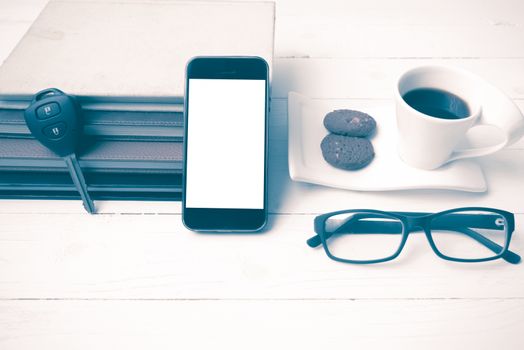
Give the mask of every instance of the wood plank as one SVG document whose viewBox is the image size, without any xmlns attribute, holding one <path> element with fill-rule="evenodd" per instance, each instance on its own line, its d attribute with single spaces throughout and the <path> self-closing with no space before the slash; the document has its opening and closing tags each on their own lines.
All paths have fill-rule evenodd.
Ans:
<svg viewBox="0 0 524 350">
<path fill-rule="evenodd" d="M 196 234 L 184 228 L 179 215 L 139 215 L 35 214 L 0 214 L 0 299 L 27 298 L 51 298 L 226 299 L 284 299 L 433 298 L 524 298 L 524 264 L 512 265 L 502 260 L 475 264 L 462 264 L 441 260 L 432 252 L 424 235 L 416 234 L 411 235 L 400 257 L 393 262 L 367 266 L 338 263 L 329 259 L 321 248 L 313 249 L 306 246 L 306 240 L 313 234 L 313 215 L 271 215 L 267 231 L 262 234 L 214 234 Z M 517 228 L 510 247 L 514 252 L 524 254 L 524 215 L 517 215 Z"/>
<path fill-rule="evenodd" d="M 344 0 L 325 2 L 307 2 L 295 0 L 278 2 L 277 13 L 275 51 L 277 57 L 358 57 L 374 58 L 379 57 L 466 57 L 470 58 L 487 57 L 524 57 L 524 47 L 521 43 L 524 35 L 524 3 L 517 0 L 480 2 L 473 0 L 460 1 L 446 0 L 428 4 L 419 1 L 403 0 L 392 2 L 377 0 L 372 1 Z"/>
<path fill-rule="evenodd" d="M 272 97 L 286 98 L 289 91 L 296 91 L 315 98 L 391 99 L 393 95 L 393 88 L 397 78 L 404 70 L 421 65 L 444 64 L 461 67 L 477 74 L 501 89 L 509 96 L 514 99 L 524 99 L 524 59 L 371 59 L 325 58 L 321 59 L 293 58 L 281 58 L 274 61 Z"/>
<path fill-rule="evenodd" d="M 34 21 L 38 15 L 48 2 L 50 0 L 17 0 L 16 2 L 6 1 L 0 1 L 0 22 L 6 21 L 7 22 L 11 22 L 26 21 L 30 23 Z"/>
<path fill-rule="evenodd" d="M 31 22 L 9 22 L 0 20 L 0 65 L 5 61 L 11 52 L 28 29 Z"/>
<path fill-rule="evenodd" d="M 383 348 L 386 343 L 388 349 L 491 349 L 495 348 L 520 349 L 524 347 L 524 339 L 521 334 L 524 323 L 524 302 L 520 300 L 487 300 L 331 301 L 81 301 L 0 301 L 0 348 L 5 349 L 92 349 L 201 348 L 256 349 L 289 348 L 295 349 L 356 348 Z"/>
<path fill-rule="evenodd" d="M 13 49 L 29 28 L 32 23 L 47 3 L 49 0 L 17 0 L 16 3 L 9 1 L 0 1 L 0 65 L 3 63 Z"/>
</svg>

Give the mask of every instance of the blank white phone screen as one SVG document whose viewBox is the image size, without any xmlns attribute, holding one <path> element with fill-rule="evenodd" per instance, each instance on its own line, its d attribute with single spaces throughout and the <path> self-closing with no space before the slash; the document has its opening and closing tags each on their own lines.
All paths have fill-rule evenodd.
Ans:
<svg viewBox="0 0 524 350">
<path fill-rule="evenodd" d="M 264 203 L 265 119 L 266 80 L 214 79 L 189 79 L 188 94 L 187 152 L 186 171 L 186 208 L 224 208 L 247 209 L 263 209 Z"/>
</svg>

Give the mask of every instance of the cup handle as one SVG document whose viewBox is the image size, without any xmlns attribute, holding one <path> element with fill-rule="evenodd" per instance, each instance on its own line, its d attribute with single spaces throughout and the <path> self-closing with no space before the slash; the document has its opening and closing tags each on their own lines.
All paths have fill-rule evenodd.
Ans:
<svg viewBox="0 0 524 350">
<path fill-rule="evenodd" d="M 496 152 L 508 145 L 509 139 L 509 135 L 506 133 L 498 126 L 489 124 L 477 124 L 467 131 L 466 138 L 451 155 L 448 161 L 451 161 L 459 159 L 477 157 L 488 155 Z"/>
<path fill-rule="evenodd" d="M 479 93 L 479 97 L 482 102 L 480 117 L 476 125 L 469 130 L 466 136 L 468 146 L 461 148 L 460 144 L 451 156 L 450 160 L 475 157 L 491 154 L 518 141 L 524 134 L 524 116 L 518 106 L 504 93 L 499 89 L 477 76 L 475 76 L 477 86 Z"/>
</svg>

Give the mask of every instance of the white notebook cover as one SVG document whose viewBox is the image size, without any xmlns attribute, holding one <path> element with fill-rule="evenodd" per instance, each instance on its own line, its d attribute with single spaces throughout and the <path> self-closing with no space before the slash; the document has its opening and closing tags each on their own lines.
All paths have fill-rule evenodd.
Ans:
<svg viewBox="0 0 524 350">
<path fill-rule="evenodd" d="M 0 95 L 31 95 L 44 88 L 56 87 L 74 95 L 120 96 L 144 96 L 183 97 L 185 66 L 190 57 L 202 55 L 251 55 L 263 57 L 272 66 L 275 8 L 273 2 L 197 2 L 193 1 L 175 2 L 142 2 L 119 0 L 100 2 L 78 1 L 51 1 L 45 8 L 21 41 L 0 68 Z"/>
</svg>

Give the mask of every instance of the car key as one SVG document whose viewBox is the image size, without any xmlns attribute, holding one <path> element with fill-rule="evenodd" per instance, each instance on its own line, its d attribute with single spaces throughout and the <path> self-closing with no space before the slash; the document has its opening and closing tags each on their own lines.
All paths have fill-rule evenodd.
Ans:
<svg viewBox="0 0 524 350">
<path fill-rule="evenodd" d="M 86 210 L 90 213 L 94 213 L 95 209 L 94 204 L 89 195 L 86 182 L 75 154 L 80 139 L 82 128 L 82 112 L 78 103 L 75 98 L 64 93 L 60 89 L 50 88 L 41 91 L 37 93 L 24 113 L 26 123 L 33 136 L 42 144 L 64 159 L 74 184 L 80 195 Z"/>
</svg>

